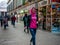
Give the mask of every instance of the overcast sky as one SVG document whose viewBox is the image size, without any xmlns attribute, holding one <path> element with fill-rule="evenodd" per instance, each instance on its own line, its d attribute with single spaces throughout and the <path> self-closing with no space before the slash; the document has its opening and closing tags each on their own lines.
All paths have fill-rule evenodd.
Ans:
<svg viewBox="0 0 60 45">
<path fill-rule="evenodd" d="M 6 11 L 7 9 L 7 1 L 9 0 L 0 0 L 0 11 Z"/>
<path fill-rule="evenodd" d="M 0 2 L 4 1 L 7 2 L 9 0 L 0 0 Z"/>
<path fill-rule="evenodd" d="M 6 7 L 7 5 L 7 1 L 9 0 L 0 0 L 0 7 Z"/>
</svg>

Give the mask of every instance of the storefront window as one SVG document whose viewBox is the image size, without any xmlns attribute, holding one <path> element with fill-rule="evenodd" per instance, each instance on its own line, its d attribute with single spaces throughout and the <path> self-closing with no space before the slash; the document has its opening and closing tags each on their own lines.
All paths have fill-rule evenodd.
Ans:
<svg viewBox="0 0 60 45">
<path fill-rule="evenodd" d="M 51 27 L 52 33 L 60 33 L 60 12 L 59 5 L 58 3 L 56 7 L 56 4 L 53 9 L 52 7 L 52 29 Z"/>
</svg>

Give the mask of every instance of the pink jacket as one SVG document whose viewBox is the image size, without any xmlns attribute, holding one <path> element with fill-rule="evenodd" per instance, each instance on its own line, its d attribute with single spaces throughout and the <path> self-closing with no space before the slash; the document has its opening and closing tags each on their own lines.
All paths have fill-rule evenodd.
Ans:
<svg viewBox="0 0 60 45">
<path fill-rule="evenodd" d="M 37 21 L 36 12 L 34 13 L 32 12 L 32 8 L 30 11 L 31 17 L 30 24 L 30 28 L 37 28 Z"/>
</svg>

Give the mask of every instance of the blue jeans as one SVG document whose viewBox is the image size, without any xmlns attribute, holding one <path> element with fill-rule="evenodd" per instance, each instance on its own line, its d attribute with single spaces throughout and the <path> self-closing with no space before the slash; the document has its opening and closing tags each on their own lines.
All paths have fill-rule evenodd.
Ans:
<svg viewBox="0 0 60 45">
<path fill-rule="evenodd" d="M 36 29 L 30 28 L 30 30 L 32 37 L 30 41 L 34 44 L 32 45 L 36 45 L 35 42 L 36 44 L 36 39 L 35 41 L 36 37 Z"/>
</svg>

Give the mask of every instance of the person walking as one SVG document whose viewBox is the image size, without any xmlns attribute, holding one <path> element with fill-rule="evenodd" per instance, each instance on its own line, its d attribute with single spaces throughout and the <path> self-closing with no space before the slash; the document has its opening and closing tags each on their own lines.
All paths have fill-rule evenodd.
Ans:
<svg viewBox="0 0 60 45">
<path fill-rule="evenodd" d="M 5 30 L 8 25 L 8 17 L 5 15 L 3 19 L 4 27 Z"/>
<path fill-rule="evenodd" d="M 28 21 L 29 19 L 29 26 L 32 37 L 30 41 L 30 45 L 31 45 L 31 41 L 33 44 L 34 45 L 36 45 L 36 32 L 38 25 L 38 16 L 37 16 L 35 7 L 33 7 L 30 11 L 30 15 Z"/>
<path fill-rule="evenodd" d="M 23 18 L 24 24 L 24 31 L 25 33 L 27 29 L 27 33 L 29 33 L 28 27 L 29 29 L 28 24 L 28 17 L 26 13 Z"/>
<path fill-rule="evenodd" d="M 3 25 L 3 16 L 1 14 L 0 18 L 1 28 Z"/>
<path fill-rule="evenodd" d="M 15 26 L 15 24 L 16 18 L 14 14 L 11 18 L 11 23 L 13 26 L 14 28 Z"/>
</svg>

